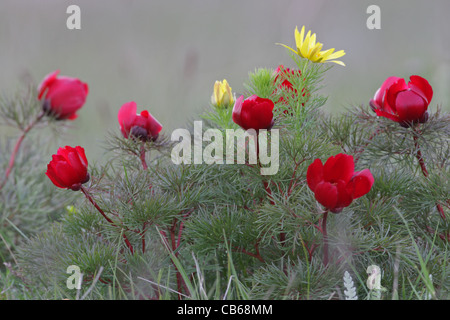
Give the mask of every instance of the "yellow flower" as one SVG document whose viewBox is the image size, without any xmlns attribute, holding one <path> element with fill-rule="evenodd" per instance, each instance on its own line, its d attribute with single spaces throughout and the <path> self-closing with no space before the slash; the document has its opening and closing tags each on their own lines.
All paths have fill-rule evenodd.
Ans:
<svg viewBox="0 0 450 320">
<path fill-rule="evenodd" d="M 227 81 L 227 80 L 224 79 L 222 83 L 222 81 L 216 81 L 214 85 L 214 90 L 211 99 L 212 104 L 217 106 L 218 107 L 226 107 L 233 104 L 234 103 L 234 99 L 232 94 L 232 90 Z"/>
<path fill-rule="evenodd" d="M 325 51 L 321 51 L 323 44 L 319 42 L 316 43 L 316 35 L 315 33 L 311 35 L 311 31 L 308 31 L 305 38 L 305 27 L 304 25 L 299 33 L 297 26 L 295 30 L 295 34 L 296 50 L 293 49 L 283 44 L 279 44 L 291 50 L 295 53 L 304 58 L 308 59 L 314 63 L 318 63 L 333 62 L 340 65 L 345 66 L 345 65 L 342 61 L 334 60 L 341 57 L 345 55 L 344 50 L 334 52 L 334 48 Z"/>
</svg>

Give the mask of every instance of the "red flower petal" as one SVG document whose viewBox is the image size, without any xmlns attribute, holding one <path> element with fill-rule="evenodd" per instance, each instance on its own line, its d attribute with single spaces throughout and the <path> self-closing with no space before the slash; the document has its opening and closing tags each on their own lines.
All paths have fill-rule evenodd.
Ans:
<svg viewBox="0 0 450 320">
<path fill-rule="evenodd" d="M 241 121 L 241 116 L 244 98 L 244 97 L 242 94 L 236 101 L 233 108 L 232 114 L 232 118 L 235 123 L 242 127 L 243 125 Z"/>
<path fill-rule="evenodd" d="M 233 109 L 232 117 L 234 122 L 240 126 L 245 130 L 252 129 L 258 130 L 263 129 L 268 129 L 272 126 L 273 122 L 273 113 L 274 103 L 269 99 L 261 98 L 255 95 L 253 95 L 243 101 L 243 95 L 237 100 Z"/>
<path fill-rule="evenodd" d="M 372 174 L 369 169 L 365 169 L 363 170 L 355 173 L 354 177 L 351 180 L 347 187 L 347 191 L 351 194 L 354 199 L 358 198 L 366 194 L 370 191 L 372 187 L 374 182 L 374 178 Z"/>
<path fill-rule="evenodd" d="M 78 79 L 65 76 L 57 77 L 59 70 L 57 70 L 47 75 L 38 87 L 38 99 L 43 99 L 45 94 L 44 110 L 50 114 L 54 115 L 58 119 L 68 119 L 72 120 L 77 118 L 76 111 L 82 107 L 86 100 L 88 92 L 88 88 L 87 84 L 82 82 Z"/>
<path fill-rule="evenodd" d="M 402 78 L 391 76 L 386 79 L 383 83 L 381 87 L 377 90 L 374 96 L 373 100 L 375 104 L 377 109 L 383 109 L 387 112 L 393 112 L 389 105 L 385 100 L 386 100 L 386 93 L 390 86 Z"/>
<path fill-rule="evenodd" d="M 350 205 L 352 203 L 353 199 L 352 195 L 348 192 L 347 187 L 347 183 L 342 180 L 339 180 L 336 186 L 338 194 L 337 195 L 337 200 L 336 205 L 334 209 L 346 207 Z"/>
<path fill-rule="evenodd" d="M 275 82 L 278 81 L 278 78 L 281 78 L 281 82 L 280 86 L 282 86 L 287 87 L 287 88 L 292 90 L 293 89 L 293 85 L 292 84 L 288 79 L 288 73 L 294 75 L 294 71 L 289 68 L 284 67 L 283 65 L 279 65 L 275 72 L 276 76 L 274 80 Z"/>
<path fill-rule="evenodd" d="M 78 155 L 80 158 L 80 160 L 85 167 L 89 166 L 88 165 L 88 161 L 86 157 L 84 148 L 80 147 L 81 146 L 76 146 L 75 149 L 78 154 Z"/>
<path fill-rule="evenodd" d="M 87 160 L 85 154 L 84 149 L 80 147 L 73 148 L 67 145 L 65 148 L 59 148 L 57 154 L 52 155 L 52 160 L 47 166 L 47 170 L 46 174 L 49 178 L 57 187 L 64 188 L 69 188 L 77 191 L 81 185 L 89 180 L 89 176 L 87 170 Z"/>
<path fill-rule="evenodd" d="M 427 105 L 431 102 L 433 95 L 433 90 L 431 86 L 427 80 L 422 77 L 415 75 L 414 75 L 410 77 L 410 81 L 408 84 L 412 91 L 419 93 L 426 99 Z"/>
<path fill-rule="evenodd" d="M 149 113 L 149 117 L 147 119 L 146 127 L 148 132 L 150 133 L 152 137 L 157 137 L 161 130 L 162 130 L 162 126 L 160 122 L 150 114 Z"/>
<path fill-rule="evenodd" d="M 136 116 L 137 107 L 136 102 L 132 101 L 122 105 L 118 112 L 118 120 L 120 127 L 122 133 L 125 138 L 128 138 L 129 133 L 137 115 Z"/>
<path fill-rule="evenodd" d="M 330 157 L 326 162 L 324 166 L 324 180 L 328 182 L 337 183 L 337 181 L 342 180 L 346 183 L 350 180 L 354 173 L 354 165 L 353 156 L 340 153 L 333 157 Z"/>
<path fill-rule="evenodd" d="M 56 174 L 59 180 L 65 186 L 63 187 L 69 188 L 74 184 L 84 180 L 85 177 L 81 178 L 80 177 L 78 172 L 72 168 L 68 162 L 64 162 L 60 161 L 61 162 L 56 162 L 53 167 Z"/>
<path fill-rule="evenodd" d="M 43 96 L 45 92 L 52 83 L 57 77 L 60 71 L 59 70 L 55 70 L 57 71 L 52 72 L 45 76 L 41 83 L 39 84 L 38 89 L 38 99 L 40 100 Z"/>
<path fill-rule="evenodd" d="M 382 110 L 376 109 L 375 111 L 377 115 L 377 116 L 381 116 L 387 118 L 396 122 L 401 122 L 401 121 L 398 116 L 384 111 Z"/>
<path fill-rule="evenodd" d="M 338 200 L 338 192 L 336 186 L 330 183 L 326 182 L 322 182 L 317 185 L 317 186 L 314 193 L 315 195 L 315 199 L 322 205 L 326 208 L 331 210 L 335 208 Z"/>
<path fill-rule="evenodd" d="M 419 95 L 413 91 L 403 91 L 398 93 L 396 100 L 396 107 L 398 115 L 400 121 L 418 121 L 423 115 L 426 110 L 428 105 L 422 96 Z"/>
<path fill-rule="evenodd" d="M 76 113 L 74 113 L 72 114 L 66 117 L 68 118 L 65 119 L 70 120 L 74 120 L 79 117 L 78 116 Z"/>
<path fill-rule="evenodd" d="M 384 101 L 383 110 L 389 112 L 388 108 L 385 104 L 387 103 L 392 110 L 394 114 L 397 112 L 396 107 L 396 99 L 399 92 L 406 90 L 408 90 L 408 86 L 403 78 L 398 78 L 398 80 L 391 84 L 388 89 L 386 93 L 385 99 Z"/>
<path fill-rule="evenodd" d="M 314 192 L 318 184 L 323 181 L 323 165 L 321 159 L 317 159 L 308 167 L 307 172 L 307 183 L 310 189 Z"/>
<path fill-rule="evenodd" d="M 86 178 L 87 172 L 87 168 L 83 163 L 78 153 L 76 152 L 72 152 L 68 154 L 68 162 L 72 168 L 77 174 L 77 178 L 76 180 L 82 181 Z"/>
<path fill-rule="evenodd" d="M 80 81 L 76 79 L 72 80 L 60 81 L 58 79 L 53 82 L 52 87 L 49 87 L 46 98 L 50 103 L 52 113 L 56 115 L 60 119 L 67 119 L 73 117 L 76 111 L 80 109 L 83 105 L 85 103 L 87 94 L 85 90 L 85 86 Z"/>
<path fill-rule="evenodd" d="M 269 129 L 273 124 L 273 113 L 274 103 L 269 99 L 258 98 L 256 100 L 256 104 L 254 108 L 256 115 L 257 124 L 256 125 L 255 130 L 264 129 Z"/>
<path fill-rule="evenodd" d="M 59 178 L 56 172 L 55 171 L 54 166 L 53 168 L 54 163 L 50 163 L 47 165 L 47 169 L 46 174 L 55 185 L 60 188 L 66 188 L 66 187 L 62 181 Z"/>
<path fill-rule="evenodd" d="M 140 114 L 136 114 L 137 108 L 136 104 L 134 101 L 123 104 L 118 113 L 118 119 L 120 126 L 121 131 L 124 137 L 128 138 L 133 127 L 139 127 L 138 129 L 142 131 L 142 139 L 145 135 L 145 139 L 150 138 L 150 137 L 154 139 L 158 136 L 159 132 L 162 130 L 162 126 L 157 119 L 152 116 L 147 110 L 143 110 Z"/>
</svg>

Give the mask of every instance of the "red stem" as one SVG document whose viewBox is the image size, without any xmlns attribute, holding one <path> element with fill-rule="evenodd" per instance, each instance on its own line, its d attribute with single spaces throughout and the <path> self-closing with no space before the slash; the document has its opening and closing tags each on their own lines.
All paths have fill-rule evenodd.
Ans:
<svg viewBox="0 0 450 320">
<path fill-rule="evenodd" d="M 354 160 L 355 165 L 358 161 L 361 155 L 370 142 L 375 137 L 381 132 L 380 128 L 376 128 L 378 129 L 367 139 L 367 141 L 359 150 L 355 152 L 354 159 Z"/>
<path fill-rule="evenodd" d="M 417 151 L 416 152 L 416 157 L 418 161 L 423 174 L 427 178 L 429 174 L 424 161 L 420 148 L 417 135 L 413 133 L 414 144 Z M 437 203 L 436 207 L 441 217 L 445 222 L 446 218 L 443 208 L 441 204 Z"/>
<path fill-rule="evenodd" d="M 144 227 L 141 233 L 140 232 L 142 247 L 142 252 L 144 255 L 146 247 L 145 234 L 146 231 L 145 226 Z"/>
<path fill-rule="evenodd" d="M 299 180 L 295 178 L 297 170 L 300 164 L 306 160 L 304 159 L 303 161 L 297 162 L 294 168 L 290 183 L 288 189 L 288 196 L 290 196 L 294 187 L 296 186 L 296 181 Z M 295 184 L 294 182 L 295 180 Z"/>
<path fill-rule="evenodd" d="M 442 233 L 438 233 L 438 235 L 441 240 L 449 242 L 450 240 L 450 233 L 445 233 L 447 234 Z M 432 234 L 436 233 L 436 230 L 435 230 L 428 226 L 426 226 L 428 232 Z"/>
<path fill-rule="evenodd" d="M 329 261 L 328 250 L 328 236 L 326 227 L 328 212 L 328 210 L 326 210 L 323 214 L 322 224 L 323 244 L 323 262 L 325 266 L 327 266 Z"/>
<path fill-rule="evenodd" d="M 145 170 L 149 169 L 148 168 L 145 158 L 145 149 L 144 142 L 141 147 L 140 154 L 140 158 L 142 165 L 144 169 Z"/>
<path fill-rule="evenodd" d="M 85 189 L 82 185 L 81 190 L 83 193 L 87 198 L 94 206 L 107 221 L 113 226 L 118 227 L 104 212 L 98 205 L 86 189 Z M 127 246 L 131 253 L 133 254 L 134 252 L 133 246 L 132 246 L 125 233 L 122 234 L 122 235 Z"/>
<path fill-rule="evenodd" d="M 10 157 L 9 164 L 4 176 L 3 180 L 0 185 L 0 190 L 3 188 L 7 181 L 10 174 L 11 173 L 15 163 L 15 159 L 17 154 L 24 139 L 28 132 L 44 117 L 45 113 L 41 112 L 34 121 L 33 121 L 23 130 L 22 134 L 18 139 L 15 146 L 13 151 Z"/>
<path fill-rule="evenodd" d="M 416 158 L 417 158 L 423 174 L 426 177 L 428 177 L 428 172 L 423 158 L 422 155 L 419 144 L 418 143 L 418 138 L 414 133 L 413 136 L 415 147 L 417 151 L 416 154 Z"/>
<path fill-rule="evenodd" d="M 261 255 L 260 254 L 258 244 L 255 244 L 255 249 L 256 253 L 253 253 L 246 250 L 242 248 L 238 247 L 234 247 L 234 251 L 243 253 L 250 256 L 255 258 L 259 260 L 261 262 L 265 262 Z"/>
<path fill-rule="evenodd" d="M 275 204 L 272 197 L 272 192 L 270 187 L 267 181 L 265 180 L 263 180 L 263 185 L 266 192 L 268 193 L 270 202 L 271 205 L 275 205 Z"/>
<path fill-rule="evenodd" d="M 170 231 L 170 235 L 171 247 L 173 253 L 174 253 L 175 257 L 178 257 L 178 252 L 174 252 L 178 249 L 177 242 L 177 241 L 175 233 L 176 224 L 176 220 L 175 218 L 172 226 L 169 231 Z M 183 279 L 180 272 L 174 262 L 174 266 L 176 270 L 176 274 L 178 293 L 179 291 L 178 298 L 180 301 L 182 298 L 181 294 L 183 285 Z M 181 230 L 181 225 L 180 228 Z"/>
</svg>

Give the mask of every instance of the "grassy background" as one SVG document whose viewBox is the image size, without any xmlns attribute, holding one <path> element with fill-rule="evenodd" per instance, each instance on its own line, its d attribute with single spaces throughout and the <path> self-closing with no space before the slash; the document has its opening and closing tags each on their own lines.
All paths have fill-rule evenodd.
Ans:
<svg viewBox="0 0 450 320">
<path fill-rule="evenodd" d="M 76 0 L 72 1 L 52 0 L 0 0 L 0 93 L 12 95 L 26 81 L 38 82 L 49 72 L 60 68 L 61 74 L 80 78 L 91 86 L 88 100 L 64 140 L 65 144 L 84 146 L 90 160 L 100 161 L 103 150 L 99 148 L 108 130 L 118 129 L 116 114 L 122 104 L 132 100 L 137 102 L 139 110 L 147 109 L 161 121 L 167 134 L 197 118 L 196 114 L 208 105 L 214 81 L 226 78 L 236 93 L 243 92 L 242 84 L 249 72 L 259 67 L 275 68 L 279 64 L 293 66 L 286 50 L 274 44 L 278 42 L 294 46 L 294 27 L 304 25 L 315 32 L 325 48 L 344 49 L 348 54 L 341 59 L 347 64 L 345 68 L 336 66 L 326 75 L 324 93 L 330 97 L 325 108 L 331 112 L 338 112 L 349 106 L 368 102 L 385 78 L 392 75 L 408 78 L 411 74 L 419 74 L 429 80 L 435 92 L 432 104 L 432 111 L 438 104 L 450 111 L 450 45 L 448 33 L 450 29 L 450 2 L 445 0 L 422 1 L 416 0 L 351 0 L 148 0 Z M 67 30 L 66 25 L 66 9 L 72 3 L 81 7 L 81 30 Z M 381 30 L 370 30 L 366 28 L 367 6 L 377 4 L 381 9 Z"/>
</svg>

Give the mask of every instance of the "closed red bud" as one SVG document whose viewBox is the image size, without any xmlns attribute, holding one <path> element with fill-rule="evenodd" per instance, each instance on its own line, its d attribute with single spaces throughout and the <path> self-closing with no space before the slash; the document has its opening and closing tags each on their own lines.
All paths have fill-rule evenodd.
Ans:
<svg viewBox="0 0 450 320">
<path fill-rule="evenodd" d="M 248 98 L 244 100 L 244 97 L 242 96 L 236 100 L 235 104 L 233 109 L 232 116 L 233 121 L 245 130 L 252 129 L 257 131 L 261 129 L 270 129 L 273 125 L 273 113 L 274 103 L 269 99 L 261 98 L 255 95 L 253 95 Z"/>
<path fill-rule="evenodd" d="M 54 116 L 57 120 L 62 120 L 66 119 L 73 120 L 77 118 L 76 112 L 84 105 L 88 92 L 88 85 L 78 79 L 65 76 L 58 76 L 59 70 L 56 70 L 45 77 L 38 88 L 38 99 L 42 101 L 44 111 L 48 114 Z"/>
<path fill-rule="evenodd" d="M 52 159 L 47 166 L 46 174 L 49 178 L 57 187 L 70 189 L 76 191 L 81 189 L 81 185 L 89 181 L 90 177 L 88 171 L 87 172 L 88 162 L 85 155 L 85 151 L 82 147 L 78 146 L 74 148 L 66 145 L 66 147 L 58 149 L 57 154 L 52 155 Z"/>
</svg>

